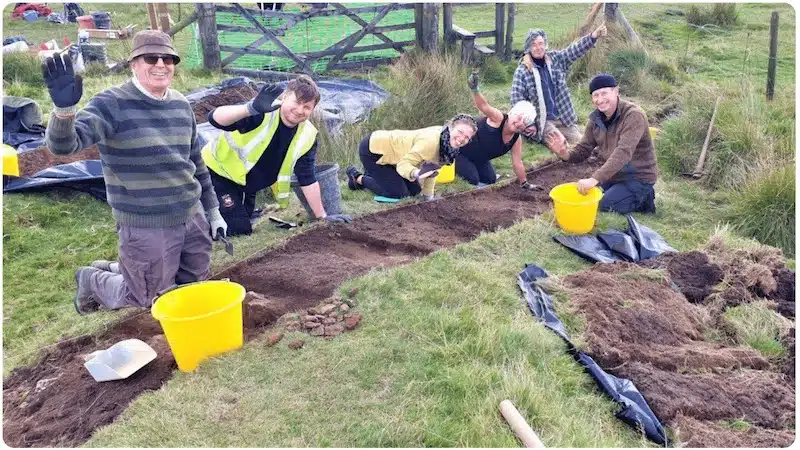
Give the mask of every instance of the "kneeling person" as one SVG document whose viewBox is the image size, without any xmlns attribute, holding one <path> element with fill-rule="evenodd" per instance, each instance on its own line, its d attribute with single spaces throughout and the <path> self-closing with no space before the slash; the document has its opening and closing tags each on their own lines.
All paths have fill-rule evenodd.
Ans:
<svg viewBox="0 0 800 450">
<path fill-rule="evenodd" d="M 593 187 L 599 185 L 605 191 L 600 204 L 600 210 L 627 214 L 633 212 L 655 213 L 655 195 L 653 187 L 657 179 L 658 173 L 655 153 L 649 130 L 649 125 L 646 115 L 641 108 L 634 104 L 620 99 L 616 80 L 609 74 L 600 74 L 593 78 L 589 85 L 593 103 L 597 109 L 590 114 L 587 126 L 582 139 L 572 152 L 567 151 L 565 141 L 561 138 L 551 150 L 562 159 L 571 163 L 580 162 L 589 157 L 593 149 L 597 146 L 599 156 L 606 161 L 590 178 L 578 180 L 578 189 L 584 195 Z"/>
<path fill-rule="evenodd" d="M 316 85 L 310 77 L 302 75 L 288 83 L 285 92 L 276 84 L 266 84 L 251 101 L 245 104 L 221 106 L 211 111 L 208 116 L 209 123 L 224 132 L 204 146 L 202 152 L 203 158 L 210 171 L 212 182 L 220 204 L 220 211 L 228 226 L 228 235 L 251 234 L 252 228 L 250 219 L 253 214 L 254 202 L 248 200 L 257 192 L 270 187 L 281 209 L 287 207 L 289 202 L 291 177 L 294 173 L 309 204 L 316 217 L 331 222 L 351 222 L 349 215 L 327 215 L 321 200 L 320 188 L 315 175 L 315 164 L 317 145 L 317 130 L 308 119 L 319 101 L 320 95 Z"/>
</svg>

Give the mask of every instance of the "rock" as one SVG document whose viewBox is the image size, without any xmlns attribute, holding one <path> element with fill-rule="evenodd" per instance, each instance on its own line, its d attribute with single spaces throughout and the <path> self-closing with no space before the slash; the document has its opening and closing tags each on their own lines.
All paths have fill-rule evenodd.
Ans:
<svg viewBox="0 0 800 450">
<path fill-rule="evenodd" d="M 337 321 L 336 319 L 332 317 L 329 317 L 325 319 L 321 322 L 325 325 L 331 325 L 336 323 Z"/>
<path fill-rule="evenodd" d="M 307 311 L 309 315 L 317 315 L 318 313 L 318 311 L 316 307 L 310 307 L 312 308 L 308 308 Z"/>
<path fill-rule="evenodd" d="M 321 336 L 325 334 L 325 327 L 321 326 L 318 326 L 310 331 L 309 334 L 312 336 Z"/>
<path fill-rule="evenodd" d="M 353 298 L 358 292 L 358 288 L 351 288 L 348 292 L 347 294 L 349 298 Z"/>
<path fill-rule="evenodd" d="M 58 376 L 37 381 L 35 388 L 35 391 L 38 392 L 45 390 L 51 383 L 58 379 L 61 375 L 59 374 Z"/>
<path fill-rule="evenodd" d="M 330 313 L 332 311 L 336 309 L 336 305 L 328 304 L 318 309 L 320 315 L 326 315 Z"/>
<path fill-rule="evenodd" d="M 254 329 L 261 328 L 276 321 L 279 317 L 278 313 L 279 305 L 260 294 L 252 292 L 248 292 L 247 300 L 243 306 L 243 320 L 245 329 Z"/>
<path fill-rule="evenodd" d="M 341 304 L 339 308 L 343 311 L 345 312 L 349 311 L 350 307 L 350 306 L 346 304 Z"/>
<path fill-rule="evenodd" d="M 269 336 L 267 343 L 267 346 L 272 346 L 279 342 L 284 336 L 284 334 L 280 332 L 273 334 Z"/>
<path fill-rule="evenodd" d="M 245 298 L 245 302 L 254 301 L 252 300 L 265 302 L 267 299 L 264 295 L 253 291 L 247 291 L 246 294 Z"/>
<path fill-rule="evenodd" d="M 358 325 L 362 318 L 362 315 L 359 313 L 345 319 L 345 327 L 348 331 L 353 329 Z"/>
<path fill-rule="evenodd" d="M 304 315 L 301 319 L 302 322 L 316 321 L 317 320 L 316 316 L 312 315 Z"/>
<path fill-rule="evenodd" d="M 316 320 L 321 321 L 326 318 L 326 315 L 317 315 L 315 316 Z"/>
<path fill-rule="evenodd" d="M 339 313 L 335 310 L 330 312 L 329 311 L 328 316 L 329 318 L 334 317 L 336 317 L 338 314 Z"/>
<path fill-rule="evenodd" d="M 345 327 L 340 324 L 337 324 L 333 325 L 329 325 L 324 327 L 324 334 L 327 336 L 336 336 L 344 332 L 344 328 Z"/>
<path fill-rule="evenodd" d="M 308 329 L 312 329 L 315 328 L 320 327 L 323 325 L 321 323 L 313 321 L 309 321 L 304 323 L 304 327 Z"/>
<path fill-rule="evenodd" d="M 293 340 L 288 344 L 288 348 L 295 350 L 299 349 L 303 347 L 305 342 L 302 340 Z"/>
<path fill-rule="evenodd" d="M 300 329 L 301 325 L 298 321 L 294 321 L 289 323 L 286 326 L 286 331 L 288 332 L 292 332 L 296 331 Z"/>
</svg>

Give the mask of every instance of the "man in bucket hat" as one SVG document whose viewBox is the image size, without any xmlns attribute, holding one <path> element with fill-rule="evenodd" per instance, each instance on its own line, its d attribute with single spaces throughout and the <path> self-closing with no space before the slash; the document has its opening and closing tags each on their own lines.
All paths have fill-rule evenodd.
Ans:
<svg viewBox="0 0 800 450">
<path fill-rule="evenodd" d="M 79 111 L 76 106 L 83 93 L 82 78 L 75 75 L 70 58 L 47 58 L 42 67 L 44 78 L 55 107 L 46 130 L 46 142 L 51 152 L 58 155 L 67 155 L 96 144 L 101 157 L 107 196 L 119 235 L 119 263 L 96 261 L 89 267 L 81 267 L 76 271 L 77 292 L 73 302 L 80 315 L 102 308 L 149 307 L 158 292 L 173 285 L 206 280 L 209 274 L 212 233 L 219 229 L 224 233 L 227 226 L 220 214 L 218 202 L 205 164 L 201 156 L 193 111 L 185 97 L 169 87 L 180 59 L 169 36 L 161 31 L 147 30 L 135 34 L 129 59 L 132 75 L 129 81 L 98 93 Z"/>
<path fill-rule="evenodd" d="M 600 205 L 601 210 L 627 214 L 634 212 L 655 213 L 655 199 L 654 186 L 658 176 L 658 170 L 654 148 L 649 131 L 649 123 L 643 110 L 635 104 L 620 99 L 616 80 L 610 74 L 599 74 L 592 79 L 589 85 L 592 102 L 597 109 L 591 113 L 582 139 L 570 153 L 563 142 L 550 149 L 563 160 L 573 163 L 585 160 L 596 146 L 599 156 L 606 162 L 588 178 L 578 180 L 578 189 L 584 195 L 593 187 L 599 185 L 604 192 Z"/>
<path fill-rule="evenodd" d="M 573 63 L 596 45 L 598 39 L 608 33 L 604 22 L 589 35 L 581 37 L 564 50 L 548 50 L 548 41 L 546 31 L 539 29 L 529 29 L 524 46 L 525 53 L 513 76 L 511 92 L 511 105 L 523 100 L 531 101 L 538 111 L 538 126 L 536 135 L 526 135 L 527 138 L 545 144 L 549 147 L 565 139 L 569 144 L 574 145 L 582 138 L 577 123 L 577 118 L 567 86 L 567 74 Z"/>
</svg>

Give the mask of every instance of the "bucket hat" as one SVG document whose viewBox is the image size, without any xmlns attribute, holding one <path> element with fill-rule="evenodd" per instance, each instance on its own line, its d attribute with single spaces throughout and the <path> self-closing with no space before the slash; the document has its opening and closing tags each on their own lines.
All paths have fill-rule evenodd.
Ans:
<svg viewBox="0 0 800 450">
<path fill-rule="evenodd" d="M 175 50 L 171 38 L 165 33 L 158 30 L 143 30 L 134 35 L 132 49 L 129 59 L 130 61 L 139 56 L 150 54 L 157 54 L 170 55 L 175 58 L 176 63 L 180 62 L 180 57 Z"/>
</svg>

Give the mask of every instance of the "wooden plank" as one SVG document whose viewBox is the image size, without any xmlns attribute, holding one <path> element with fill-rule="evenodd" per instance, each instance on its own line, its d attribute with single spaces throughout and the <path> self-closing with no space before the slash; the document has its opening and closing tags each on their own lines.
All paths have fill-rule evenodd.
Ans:
<svg viewBox="0 0 800 450">
<path fill-rule="evenodd" d="M 280 11 L 275 11 L 267 10 L 263 11 L 255 9 L 243 8 L 255 16 L 260 16 L 270 18 L 276 18 L 293 19 L 299 21 L 314 17 L 323 17 L 344 15 L 341 11 L 333 9 L 312 9 L 308 11 L 296 13 L 291 13 Z M 352 8 L 348 9 L 349 12 L 354 14 L 371 13 L 377 13 L 385 6 L 376 6 Z M 396 3 L 392 5 L 394 10 L 406 10 L 415 8 L 415 3 Z M 239 11 L 234 7 L 219 5 L 216 6 L 217 11 L 235 13 L 239 14 Z"/>
<path fill-rule="evenodd" d="M 170 29 L 171 25 L 171 21 L 168 4 L 164 3 L 156 3 L 155 6 L 156 14 L 158 19 L 159 29 L 164 32 Z"/>
<path fill-rule="evenodd" d="M 475 44 L 473 48 L 483 55 L 489 55 L 496 54 L 494 50 L 486 46 L 479 44 Z"/>
<path fill-rule="evenodd" d="M 445 46 L 449 47 L 455 43 L 456 39 L 453 33 L 452 26 L 453 28 L 453 17 L 452 4 L 448 3 L 443 3 L 443 29 Z"/>
<path fill-rule="evenodd" d="M 358 61 L 350 61 L 340 62 L 332 69 L 342 69 L 346 70 L 351 69 L 356 69 L 366 67 L 373 67 L 384 64 L 391 63 L 397 60 L 400 57 L 384 57 L 386 58 L 381 58 Z"/>
<path fill-rule="evenodd" d="M 203 59 L 204 68 L 208 70 L 215 70 L 221 67 L 219 42 L 217 33 L 215 8 L 213 3 L 197 3 L 196 8 L 199 32 L 202 45 Z"/>
<path fill-rule="evenodd" d="M 513 38 L 516 7 L 514 3 L 509 3 L 508 6 L 505 47 L 504 45 L 505 53 L 502 57 L 506 60 L 510 60 L 512 56 L 513 48 Z"/>
<path fill-rule="evenodd" d="M 228 64 L 242 55 L 255 55 L 275 57 L 287 57 L 286 52 L 279 50 L 266 50 L 253 47 L 245 47 L 245 48 L 234 46 L 220 45 L 220 50 L 223 52 L 228 52 L 238 56 L 234 57 L 236 58 L 226 57 L 227 64 Z"/>
<path fill-rule="evenodd" d="M 301 59 L 296 56 L 289 48 L 285 46 L 279 38 L 270 30 L 265 27 L 250 14 L 247 10 L 237 3 L 232 4 L 238 9 L 240 14 L 246 18 L 258 28 L 263 34 L 267 36 L 282 50 L 287 54 L 283 56 L 287 56 L 295 62 L 302 72 L 309 74 L 314 74 L 313 70 Z"/>
<path fill-rule="evenodd" d="M 433 3 L 423 3 L 422 36 L 422 50 L 433 53 L 438 51 L 438 28 L 439 4 Z"/>
<path fill-rule="evenodd" d="M 363 27 L 367 27 L 368 25 L 366 21 L 365 21 L 357 15 L 349 12 L 344 6 L 338 3 L 331 3 L 331 5 L 338 10 L 343 11 L 341 12 L 358 24 Z M 394 42 L 386 36 L 379 32 L 375 31 L 373 26 L 371 33 L 377 37 L 381 40 L 390 43 Z M 401 46 L 395 49 L 401 52 L 403 51 L 402 46 Z M 393 10 L 394 8 L 390 9 Z"/>
<path fill-rule="evenodd" d="M 490 30 L 488 31 L 481 31 L 475 32 L 473 33 L 476 38 L 487 38 L 492 37 L 492 38 L 496 37 L 496 33 L 495 30 Z"/>
<path fill-rule="evenodd" d="M 325 70 L 329 70 L 334 65 L 369 32 L 371 32 L 375 25 L 387 15 L 392 10 L 394 5 L 388 3 L 380 12 L 376 14 L 372 20 L 367 26 L 356 33 L 354 33 L 352 38 L 349 39 L 347 44 L 342 47 L 332 58 L 328 63 Z"/>
<path fill-rule="evenodd" d="M 494 34 L 495 42 L 495 50 L 498 55 L 504 55 L 505 34 L 504 30 L 505 24 L 505 3 L 496 3 L 495 20 L 495 36 Z"/>
<path fill-rule="evenodd" d="M 297 74 L 290 72 L 281 72 L 266 70 L 240 69 L 236 68 L 229 68 L 227 67 L 222 69 L 222 72 L 234 75 L 245 76 L 252 78 L 271 80 L 290 80 L 296 78 Z"/>
<path fill-rule="evenodd" d="M 462 39 L 461 54 L 461 60 L 464 65 L 469 65 L 472 61 L 472 56 L 475 44 L 475 36 L 466 36 Z"/>
<path fill-rule="evenodd" d="M 155 3 L 146 3 L 147 12 L 148 12 L 149 21 L 150 29 L 154 30 L 158 30 L 158 23 L 155 8 Z"/>
<path fill-rule="evenodd" d="M 257 9 L 243 8 L 247 11 L 252 15 L 257 16 L 272 18 L 296 18 L 303 13 L 295 14 L 297 13 L 287 13 L 280 11 L 274 11 L 268 10 L 262 11 Z M 216 12 L 225 12 L 240 15 L 240 11 L 234 6 L 228 6 L 216 4 Z"/>
<path fill-rule="evenodd" d="M 226 61 L 231 60 L 228 62 L 222 61 L 226 65 L 240 56 L 248 54 L 275 57 L 286 57 L 284 52 L 277 50 L 267 50 L 248 47 L 244 48 L 233 46 L 220 45 L 221 52 L 228 52 L 236 55 L 235 59 L 230 56 L 226 57 Z M 416 41 L 408 40 L 410 41 L 401 41 L 390 43 L 384 43 L 358 47 L 354 47 L 345 54 L 350 54 L 369 51 L 391 49 L 396 45 L 411 46 L 416 44 Z M 338 53 L 336 49 L 328 49 L 320 51 L 296 54 L 297 56 L 305 59 L 307 64 L 310 60 L 328 56 L 334 56 Z"/>
<path fill-rule="evenodd" d="M 415 23 L 409 22 L 410 23 L 401 24 L 386 26 L 378 26 L 374 27 L 374 33 L 384 33 L 415 28 Z"/>
<path fill-rule="evenodd" d="M 472 39 L 476 38 L 476 34 L 473 33 L 458 26 L 454 24 L 453 23 L 452 28 L 453 32 L 455 33 L 458 39 L 468 38 L 472 38 Z"/>
<path fill-rule="evenodd" d="M 415 3 L 415 36 L 417 43 L 420 47 L 422 46 L 423 32 L 423 28 L 422 24 L 423 20 L 423 12 L 422 3 Z"/>
</svg>

